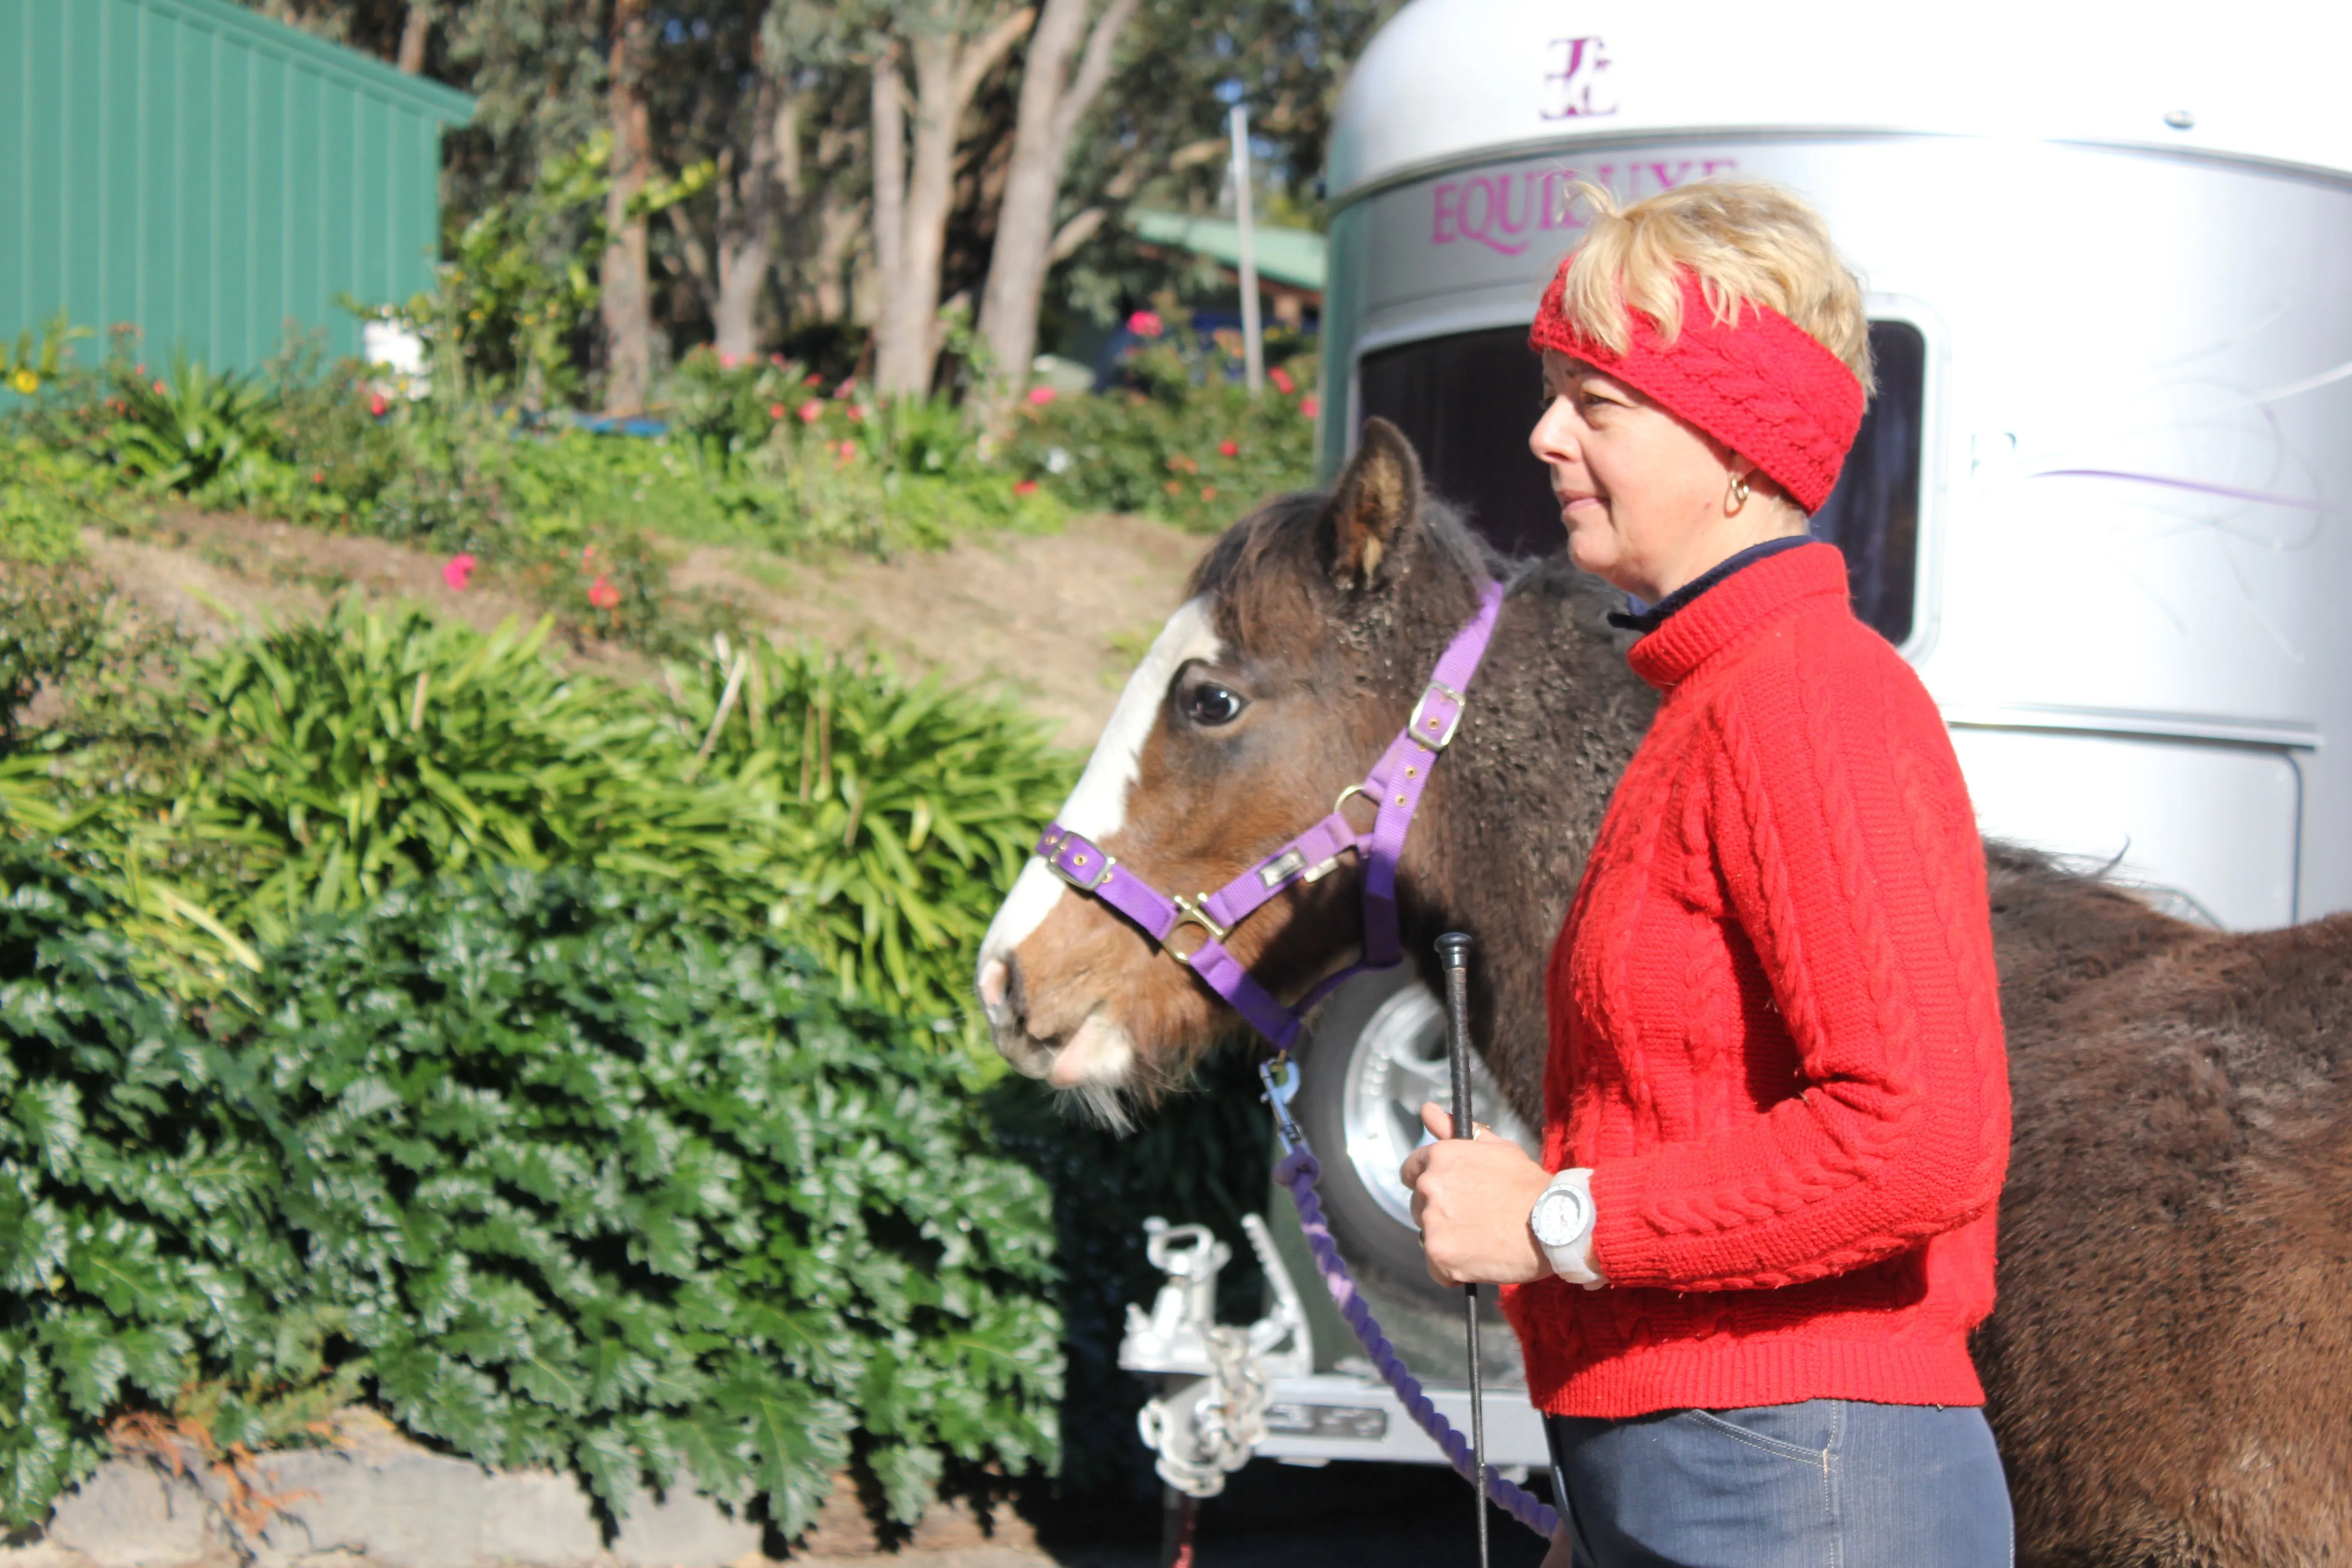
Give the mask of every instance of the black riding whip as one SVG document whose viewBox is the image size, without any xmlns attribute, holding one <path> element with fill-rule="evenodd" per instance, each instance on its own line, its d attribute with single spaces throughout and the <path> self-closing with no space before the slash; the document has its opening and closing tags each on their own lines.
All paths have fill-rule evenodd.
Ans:
<svg viewBox="0 0 2352 1568">
<path fill-rule="evenodd" d="M 1468 934 L 1456 931 L 1439 936 L 1435 944 L 1445 974 L 1447 1043 L 1452 1089 L 1452 1137 L 1458 1139 L 1475 1138 L 1470 1063 L 1467 981 L 1467 959 L 1474 941 Z M 1489 1552 L 1483 1416 L 1483 1384 L 1477 1285 L 1465 1285 L 1465 1316 L 1471 1416 L 1471 1449 L 1479 1568 L 1488 1568 Z"/>
</svg>

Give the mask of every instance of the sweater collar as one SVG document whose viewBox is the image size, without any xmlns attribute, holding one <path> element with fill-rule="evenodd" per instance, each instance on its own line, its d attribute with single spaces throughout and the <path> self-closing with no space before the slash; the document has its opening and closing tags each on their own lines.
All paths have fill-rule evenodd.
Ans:
<svg viewBox="0 0 2352 1568">
<path fill-rule="evenodd" d="M 1656 602 L 1643 608 L 1611 613 L 1607 618 L 1612 626 L 1647 634 L 1657 629 L 1675 613 L 1708 589 L 1745 567 L 1777 553 L 1810 542 L 1807 535 L 1792 535 L 1764 541 L 1740 550 Z M 1641 603 L 1629 595 L 1629 606 Z"/>
<path fill-rule="evenodd" d="M 1801 541 L 1801 547 L 1780 549 L 1716 579 L 1706 591 L 1684 604 L 1669 619 L 1635 643 L 1627 656 L 1633 668 L 1646 682 L 1662 690 L 1671 689 L 1717 653 L 1802 600 L 1822 596 L 1847 597 L 1849 593 L 1844 557 L 1835 547 L 1815 541 Z"/>
</svg>

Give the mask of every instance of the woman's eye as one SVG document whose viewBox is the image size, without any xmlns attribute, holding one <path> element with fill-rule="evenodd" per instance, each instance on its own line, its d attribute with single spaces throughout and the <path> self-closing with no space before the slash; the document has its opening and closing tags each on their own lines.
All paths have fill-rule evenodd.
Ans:
<svg viewBox="0 0 2352 1568">
<path fill-rule="evenodd" d="M 1244 704 L 1242 697 L 1227 689 L 1214 684 L 1205 684 L 1192 689 L 1186 700 L 1187 711 L 1193 722 L 1205 726 L 1220 726 L 1230 722 L 1239 715 Z"/>
</svg>

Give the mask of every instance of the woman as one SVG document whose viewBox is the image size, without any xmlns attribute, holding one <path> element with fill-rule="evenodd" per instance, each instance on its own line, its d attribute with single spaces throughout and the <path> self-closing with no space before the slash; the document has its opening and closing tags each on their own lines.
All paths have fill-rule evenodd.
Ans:
<svg viewBox="0 0 2352 1568">
<path fill-rule="evenodd" d="M 1628 657 L 1663 702 L 1617 790 L 1552 955 L 1543 1161 L 1496 1138 L 1426 1144 L 1403 1167 L 1433 1277 L 1500 1284 L 1549 1434 L 1564 1520 L 1549 1567 L 1682 1564 L 1747 1568 L 1970 1568 L 2010 1562 L 2010 1505 L 1966 1339 L 1992 1304 L 1994 1209 L 2009 1148 L 2007 1083 L 1980 838 L 1939 714 L 1911 669 L 1850 611 L 1839 552 L 1805 537 L 1859 426 L 1871 373 L 1859 290 L 1816 215 L 1789 194 L 1756 183 L 1702 182 L 1619 211 L 1598 191 L 1590 237 L 1554 278 L 1532 331 L 1550 397 L 1530 445 L 1549 468 L 1574 562 L 1647 606 L 1617 619 L 1642 633 Z"/>
</svg>

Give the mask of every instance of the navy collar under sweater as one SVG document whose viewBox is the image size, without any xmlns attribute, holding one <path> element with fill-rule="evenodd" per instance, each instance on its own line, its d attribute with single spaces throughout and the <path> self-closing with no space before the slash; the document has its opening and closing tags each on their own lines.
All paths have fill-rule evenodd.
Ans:
<svg viewBox="0 0 2352 1568">
<path fill-rule="evenodd" d="M 1842 552 L 1823 542 L 1808 540 L 1805 548 L 1788 548 L 1736 574 L 1680 611 L 1659 628 L 1640 637 L 1626 653 L 1634 673 L 1661 692 L 1671 692 L 1706 664 L 1806 601 L 1823 599 L 1842 616 L 1852 618 L 1846 569 Z"/>
<path fill-rule="evenodd" d="M 1672 616 L 1715 585 L 1746 567 L 1792 548 L 1813 542 L 1809 533 L 1773 539 L 1745 548 L 1647 607 L 1610 613 L 1607 618 L 1611 626 L 1646 634 L 1656 630 Z M 1629 606 L 1641 603 L 1628 595 Z"/>
</svg>

